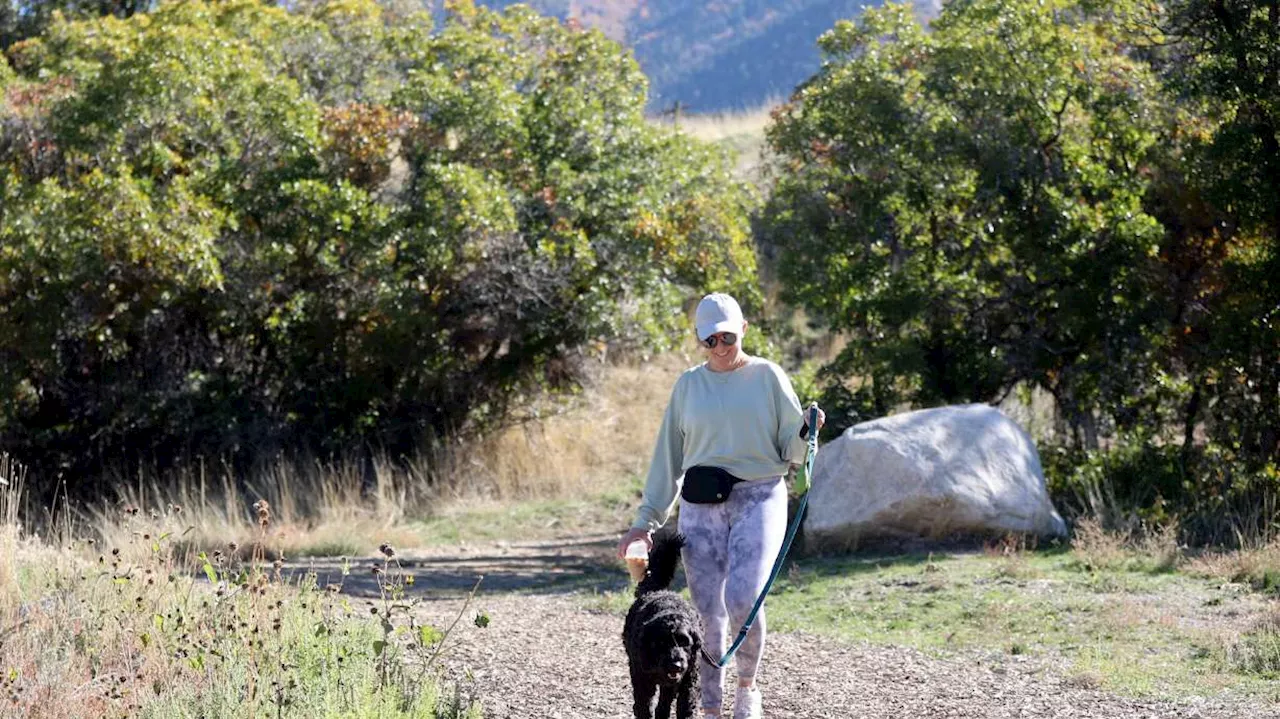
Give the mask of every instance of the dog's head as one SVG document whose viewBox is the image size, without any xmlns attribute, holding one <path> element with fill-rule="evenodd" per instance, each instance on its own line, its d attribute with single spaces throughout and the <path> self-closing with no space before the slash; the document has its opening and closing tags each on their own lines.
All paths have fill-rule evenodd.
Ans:
<svg viewBox="0 0 1280 719">
<path fill-rule="evenodd" d="M 677 685 L 697 660 L 701 642 L 701 638 L 695 628 L 687 622 L 677 621 L 656 621 L 645 626 L 642 641 L 649 664 L 646 668 L 650 674 L 655 676 L 659 684 Z"/>
</svg>

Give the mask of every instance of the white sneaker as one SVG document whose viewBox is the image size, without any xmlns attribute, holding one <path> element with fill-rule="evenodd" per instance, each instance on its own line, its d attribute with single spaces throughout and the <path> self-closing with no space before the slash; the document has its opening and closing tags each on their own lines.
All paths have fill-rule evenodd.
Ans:
<svg viewBox="0 0 1280 719">
<path fill-rule="evenodd" d="M 736 691 L 734 703 L 733 719 L 762 719 L 762 695 L 756 686 L 748 687 L 738 686 Z"/>
</svg>

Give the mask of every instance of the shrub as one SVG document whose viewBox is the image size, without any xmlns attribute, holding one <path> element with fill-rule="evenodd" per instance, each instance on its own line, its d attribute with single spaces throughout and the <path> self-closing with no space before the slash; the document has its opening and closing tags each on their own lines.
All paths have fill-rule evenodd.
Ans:
<svg viewBox="0 0 1280 719">
<path fill-rule="evenodd" d="M 1280 521 L 1275 510 L 1280 506 L 1280 473 L 1272 464 L 1254 470 L 1228 450 L 1214 443 L 1188 449 L 1142 434 L 1124 434 L 1106 449 L 1081 453 L 1050 446 L 1043 454 L 1048 487 L 1055 503 L 1072 519 L 1095 518 L 1103 529 L 1138 538 L 1155 529 L 1175 524 L 1180 528 L 1179 542 L 1247 547 L 1264 546 L 1280 535 Z"/>
<path fill-rule="evenodd" d="M 366 446 L 400 457 L 429 439 L 504 418 L 529 396 L 574 387 L 587 354 L 606 344 L 664 346 L 684 327 L 680 301 L 705 289 L 734 290 L 749 308 L 760 304 L 746 217 L 750 199 L 718 151 L 644 121 L 645 80 L 631 56 L 598 32 L 577 30 L 518 7 L 501 14 L 456 2 L 438 29 L 426 15 L 397 15 L 369 0 L 300 5 L 295 13 L 249 0 L 215 3 L 185 0 L 127 20 L 59 21 L 20 49 L 24 93 L 11 94 L 0 130 L 0 445 L 29 461 L 40 491 L 63 474 L 73 494 L 94 491 L 94 470 L 106 462 L 164 464 L 195 456 L 226 457 L 240 464 L 284 452 L 325 456 Z"/>
</svg>

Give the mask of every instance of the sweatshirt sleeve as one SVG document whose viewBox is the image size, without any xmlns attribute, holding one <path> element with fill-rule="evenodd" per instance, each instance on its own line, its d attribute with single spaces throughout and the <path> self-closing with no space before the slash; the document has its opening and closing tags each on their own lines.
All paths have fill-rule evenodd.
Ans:
<svg viewBox="0 0 1280 719">
<path fill-rule="evenodd" d="M 679 400 L 681 392 L 681 382 L 677 381 L 666 409 L 658 435 L 645 486 L 641 505 L 632 528 L 643 528 L 654 532 L 666 522 L 675 504 L 683 477 L 683 458 L 684 440 L 679 413 Z"/>
<path fill-rule="evenodd" d="M 784 370 L 775 365 L 774 374 L 777 380 L 774 396 L 776 405 L 775 409 L 778 420 L 776 443 L 780 458 L 789 463 L 798 464 L 803 461 L 807 447 L 805 439 L 800 436 L 800 432 L 805 423 L 803 410 L 791 383 Z"/>
</svg>

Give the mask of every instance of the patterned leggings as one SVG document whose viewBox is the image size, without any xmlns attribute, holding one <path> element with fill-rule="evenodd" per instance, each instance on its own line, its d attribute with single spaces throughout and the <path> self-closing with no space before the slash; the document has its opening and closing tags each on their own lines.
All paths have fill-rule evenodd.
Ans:
<svg viewBox="0 0 1280 719">
<path fill-rule="evenodd" d="M 719 658 L 736 636 L 768 578 L 786 532 L 787 494 L 784 479 L 778 478 L 741 482 L 733 488 L 727 501 L 719 504 L 694 504 L 681 501 L 678 528 L 687 538 L 682 557 L 692 600 L 703 620 L 705 650 Z M 765 637 L 765 615 L 763 606 L 735 657 L 739 680 L 755 678 L 762 654 Z M 702 657 L 700 669 L 702 681 L 702 708 L 719 710 L 722 704 L 722 669 Z"/>
</svg>

